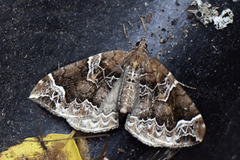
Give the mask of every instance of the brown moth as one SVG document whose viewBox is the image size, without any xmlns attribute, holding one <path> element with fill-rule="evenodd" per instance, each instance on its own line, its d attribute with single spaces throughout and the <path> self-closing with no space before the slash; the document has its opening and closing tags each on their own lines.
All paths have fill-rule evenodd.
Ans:
<svg viewBox="0 0 240 160">
<path fill-rule="evenodd" d="M 178 81 L 174 77 L 171 72 L 155 59 L 149 58 L 145 42 L 145 37 L 143 37 L 132 50 L 128 52 L 120 50 L 109 51 L 92 56 L 88 58 L 63 67 L 49 74 L 41 80 L 40 80 L 31 93 L 29 98 L 33 101 L 39 104 L 55 115 L 65 118 L 74 129 L 92 133 L 106 132 L 119 126 L 119 114 L 128 114 L 125 125 L 125 129 L 127 130 L 135 137 L 143 143 L 155 147 L 168 147 L 175 148 L 188 147 L 196 144 L 202 141 L 205 134 L 206 127 L 202 117 L 195 105 L 183 89 Z"/>
</svg>

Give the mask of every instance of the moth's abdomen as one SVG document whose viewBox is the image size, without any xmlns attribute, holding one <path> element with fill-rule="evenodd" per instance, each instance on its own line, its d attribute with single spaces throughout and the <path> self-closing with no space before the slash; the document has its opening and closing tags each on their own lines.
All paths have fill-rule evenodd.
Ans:
<svg viewBox="0 0 240 160">
<path fill-rule="evenodd" d="M 122 84 L 120 98 L 119 103 L 120 113 L 124 113 L 125 114 L 131 111 L 135 103 L 137 95 L 137 89 L 139 82 L 139 70 L 138 70 L 134 67 L 126 67 L 126 69 L 123 76 L 124 76 L 123 79 L 124 80 Z"/>
<path fill-rule="evenodd" d="M 133 105 L 133 102 L 135 98 L 136 86 L 136 84 L 131 82 L 126 82 L 124 85 L 124 86 L 121 96 L 122 94 L 120 102 L 120 112 L 125 114 L 130 111 Z"/>
</svg>

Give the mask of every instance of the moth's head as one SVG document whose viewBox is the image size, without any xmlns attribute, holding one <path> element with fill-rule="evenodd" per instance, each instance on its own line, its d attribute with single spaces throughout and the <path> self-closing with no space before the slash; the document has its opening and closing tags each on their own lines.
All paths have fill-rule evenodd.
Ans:
<svg viewBox="0 0 240 160">
<path fill-rule="evenodd" d="M 146 36 L 142 37 L 141 41 L 136 42 L 136 47 L 134 48 L 142 48 L 146 50 L 147 50 L 147 44 L 145 42 L 145 37 Z"/>
</svg>

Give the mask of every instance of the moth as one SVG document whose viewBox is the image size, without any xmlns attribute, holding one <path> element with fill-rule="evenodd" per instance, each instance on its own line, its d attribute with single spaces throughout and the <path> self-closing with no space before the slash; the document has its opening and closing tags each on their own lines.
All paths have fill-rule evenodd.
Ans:
<svg viewBox="0 0 240 160">
<path fill-rule="evenodd" d="M 96 133 L 105 132 L 119 127 L 119 114 L 127 114 L 127 118 L 125 124 L 125 129 L 144 144 L 155 147 L 164 147 L 179 148 L 192 146 L 201 142 L 204 137 L 206 128 L 202 116 L 191 99 L 183 89 L 180 82 L 175 79 L 171 72 L 155 59 L 150 58 L 147 54 L 147 48 L 144 36 L 131 51 L 115 50 L 97 54 L 86 59 L 70 64 L 51 73 L 39 81 L 32 91 L 29 97 L 31 100 L 39 104 L 55 115 L 65 118 L 74 129 L 89 133 Z"/>
</svg>

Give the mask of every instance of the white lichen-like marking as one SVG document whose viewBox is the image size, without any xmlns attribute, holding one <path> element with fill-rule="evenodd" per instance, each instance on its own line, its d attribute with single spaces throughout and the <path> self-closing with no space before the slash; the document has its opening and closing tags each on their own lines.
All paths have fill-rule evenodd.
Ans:
<svg viewBox="0 0 240 160">
<path fill-rule="evenodd" d="M 63 87 L 61 86 L 56 85 L 55 82 L 55 81 L 51 73 L 49 73 L 48 76 L 49 79 L 47 89 L 46 87 L 46 85 L 45 82 L 42 80 L 39 81 L 38 84 L 39 85 L 43 86 L 42 88 L 41 89 L 43 90 L 34 91 L 30 94 L 29 98 L 32 99 L 37 99 L 41 97 L 47 96 L 48 98 L 49 96 L 52 101 L 56 96 L 56 95 L 53 94 L 49 95 L 46 93 L 50 90 L 49 89 L 54 91 L 54 92 L 58 93 L 57 96 L 57 97 L 65 97 L 65 91 Z M 45 86 L 44 86 L 43 85 L 45 85 Z"/>
<path fill-rule="evenodd" d="M 87 76 L 87 80 L 92 82 L 93 83 L 97 84 L 97 80 L 96 75 L 97 77 L 98 71 L 96 74 L 94 70 L 96 69 L 100 69 L 102 70 L 104 69 L 100 67 L 101 57 L 102 59 L 102 55 L 101 53 L 95 56 L 92 56 L 88 58 L 88 62 L 87 60 L 89 70 Z M 95 58 L 97 57 L 97 59 L 93 59 Z"/>
<path fill-rule="evenodd" d="M 69 118 L 66 119 L 72 127 L 73 127 L 78 130 L 80 130 L 87 133 L 91 132 L 92 133 L 99 133 L 99 131 L 100 129 L 102 133 L 103 132 L 107 131 L 111 129 L 114 129 L 118 127 L 118 120 L 113 117 L 117 117 L 117 113 L 115 113 L 113 112 L 108 115 L 101 113 L 98 115 L 94 115 L 93 117 L 95 118 L 89 119 L 88 117 L 80 119 L 80 118 L 76 116 L 74 117 Z"/>
<path fill-rule="evenodd" d="M 161 94 L 162 96 L 163 97 L 159 97 L 158 100 L 165 102 L 167 101 L 173 88 L 176 87 L 177 83 L 178 85 L 178 82 L 173 76 L 171 72 L 169 72 L 167 76 L 165 78 L 163 83 L 158 83 L 154 89 L 158 89 L 160 86 L 161 90 L 165 91 Z M 173 80 L 174 78 L 174 82 L 171 82 L 171 80 Z"/>
<path fill-rule="evenodd" d="M 228 24 L 233 23 L 233 16 L 234 16 L 233 12 L 229 8 L 222 11 L 221 15 L 220 16 L 217 10 L 220 7 L 212 7 L 212 5 L 207 2 L 204 3 L 200 0 L 196 0 L 190 5 L 198 7 L 197 8 L 197 10 L 186 10 L 189 12 L 194 13 L 197 19 L 206 26 L 210 23 L 214 23 L 216 29 L 219 30 L 224 28 L 227 27 Z"/>
<path fill-rule="evenodd" d="M 125 127 L 125 129 L 129 131 L 133 136 L 137 138 L 144 143 L 151 146 L 156 147 L 162 147 L 162 146 L 175 148 L 191 146 L 192 144 L 188 141 L 183 141 L 182 142 L 181 137 L 188 137 L 186 136 L 194 137 L 198 143 L 202 141 L 204 135 L 195 131 L 193 128 L 201 130 L 201 129 L 205 129 L 205 124 L 199 123 L 195 123 L 202 119 L 201 113 L 189 120 L 179 120 L 176 125 L 172 130 L 168 130 L 165 124 L 165 123 L 162 125 L 158 125 L 156 118 L 146 120 L 139 120 L 137 117 L 129 115 L 126 122 Z M 149 129 L 153 130 L 150 134 Z"/>
</svg>

